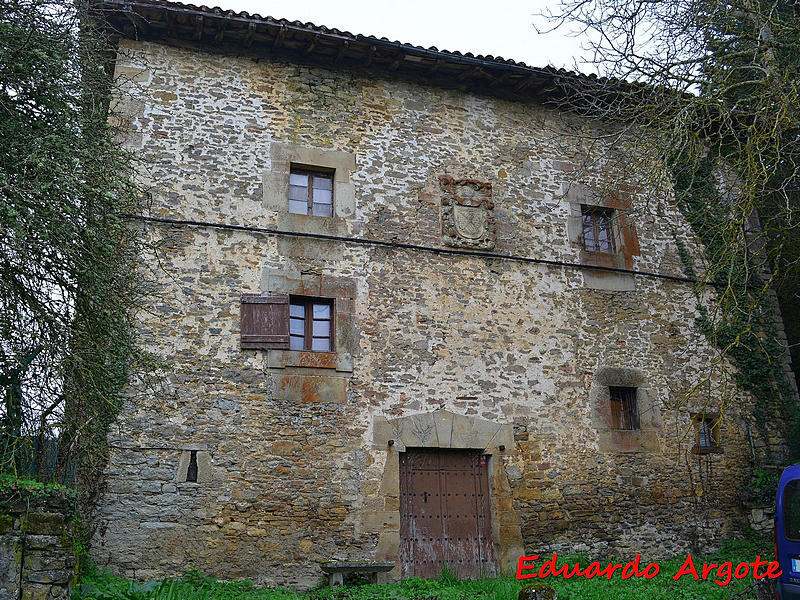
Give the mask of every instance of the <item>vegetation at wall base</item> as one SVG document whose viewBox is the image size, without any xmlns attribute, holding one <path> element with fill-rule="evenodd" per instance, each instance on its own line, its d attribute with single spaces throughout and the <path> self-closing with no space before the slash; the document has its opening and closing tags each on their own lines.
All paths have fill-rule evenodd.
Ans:
<svg viewBox="0 0 800 600">
<path fill-rule="evenodd" d="M 282 589 L 256 589 L 249 581 L 223 582 L 194 571 L 181 578 L 139 583 L 116 577 L 97 569 L 92 570 L 73 591 L 72 600 L 516 600 L 519 589 L 536 582 L 543 582 L 555 588 L 559 600 L 701 600 L 725 600 L 752 582 L 751 578 L 735 580 L 728 586 L 720 586 L 712 581 L 696 582 L 689 575 L 673 582 L 672 576 L 677 573 L 686 557 L 682 556 L 659 562 L 662 571 L 652 580 L 636 579 L 622 580 L 618 573 L 612 580 L 575 577 L 568 580 L 558 577 L 518 580 L 511 576 L 473 581 L 460 581 L 450 573 L 445 573 L 437 580 L 408 579 L 397 584 L 321 587 L 305 592 Z M 712 562 L 751 562 L 759 555 L 768 560 L 771 553 L 769 537 L 752 532 L 743 539 L 726 541 Z M 584 569 L 590 560 L 583 555 L 566 555 L 559 558 L 559 564 L 573 564 L 578 560 Z M 710 557 L 694 557 L 698 565 Z M 603 564 L 620 559 L 597 559 Z M 551 555 L 544 551 L 542 561 Z"/>
<path fill-rule="evenodd" d="M 61 498 L 74 505 L 77 497 L 76 492 L 71 488 L 54 482 L 46 483 L 28 478 L 18 478 L 10 474 L 0 474 L 0 505 L 21 500 L 40 500 L 48 498 Z"/>
</svg>

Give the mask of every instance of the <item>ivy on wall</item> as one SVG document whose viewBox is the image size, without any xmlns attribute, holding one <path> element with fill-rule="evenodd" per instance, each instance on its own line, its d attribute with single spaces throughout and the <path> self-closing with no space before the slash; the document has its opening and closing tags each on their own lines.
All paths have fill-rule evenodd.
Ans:
<svg viewBox="0 0 800 600">
<path fill-rule="evenodd" d="M 774 294 L 765 280 L 770 277 L 762 238 L 747 230 L 749 214 L 735 214 L 742 209 L 726 199 L 721 191 L 719 171 L 721 162 L 713 153 L 709 152 L 695 161 L 676 156 L 669 164 L 678 208 L 701 243 L 702 255 L 694 258 L 683 244 L 677 243 L 685 274 L 700 281 L 695 290 L 699 315 L 695 323 L 704 336 L 727 357 L 736 368 L 733 377 L 738 388 L 750 392 L 755 400 L 753 412 L 754 423 L 768 451 L 762 461 L 780 462 L 800 458 L 800 411 L 784 370 L 784 350 L 778 342 L 776 325 L 780 319 Z M 771 443 L 770 430 L 775 424 L 787 442 L 787 449 L 781 450 Z M 703 265 L 703 273 L 699 278 L 695 266 L 695 259 Z M 713 302 L 707 302 L 706 290 L 712 290 Z"/>
</svg>

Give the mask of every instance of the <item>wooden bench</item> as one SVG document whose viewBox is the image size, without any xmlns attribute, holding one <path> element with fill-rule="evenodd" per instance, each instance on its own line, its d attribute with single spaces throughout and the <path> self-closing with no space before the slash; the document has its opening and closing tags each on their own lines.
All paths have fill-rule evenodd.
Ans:
<svg viewBox="0 0 800 600">
<path fill-rule="evenodd" d="M 321 569 L 329 578 L 329 583 L 330 587 L 342 585 L 344 575 L 356 573 L 359 574 L 366 574 L 372 583 L 381 583 L 384 581 L 379 581 L 379 574 L 385 573 L 392 570 L 395 566 L 394 562 L 345 561 L 344 561 L 321 563 Z"/>
</svg>

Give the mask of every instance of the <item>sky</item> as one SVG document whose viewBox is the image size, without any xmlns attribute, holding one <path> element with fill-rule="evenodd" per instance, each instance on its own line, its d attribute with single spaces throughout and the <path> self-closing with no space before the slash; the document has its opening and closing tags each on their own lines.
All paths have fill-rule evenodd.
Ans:
<svg viewBox="0 0 800 600">
<path fill-rule="evenodd" d="M 534 21 L 545 27 L 546 21 L 535 16 L 558 4 L 544 0 L 407 0 L 400 2 L 385 0 L 182 0 L 187 3 L 206 4 L 248 13 L 313 23 L 358 34 L 370 35 L 426 47 L 434 46 L 441 50 L 468 52 L 522 61 L 530 66 L 541 67 L 548 65 L 573 69 L 576 61 L 583 53 L 580 37 L 565 29 L 549 34 L 537 34 Z M 588 72 L 595 70 L 577 61 L 581 71 Z"/>
</svg>

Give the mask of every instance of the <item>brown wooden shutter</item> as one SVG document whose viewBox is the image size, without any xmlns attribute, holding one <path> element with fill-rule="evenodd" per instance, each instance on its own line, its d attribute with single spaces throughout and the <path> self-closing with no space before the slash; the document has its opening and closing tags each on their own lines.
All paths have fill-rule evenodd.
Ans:
<svg viewBox="0 0 800 600">
<path fill-rule="evenodd" d="M 241 349 L 289 349 L 289 294 L 267 294 L 263 295 L 251 294 L 243 294 L 241 300 Z"/>
</svg>

